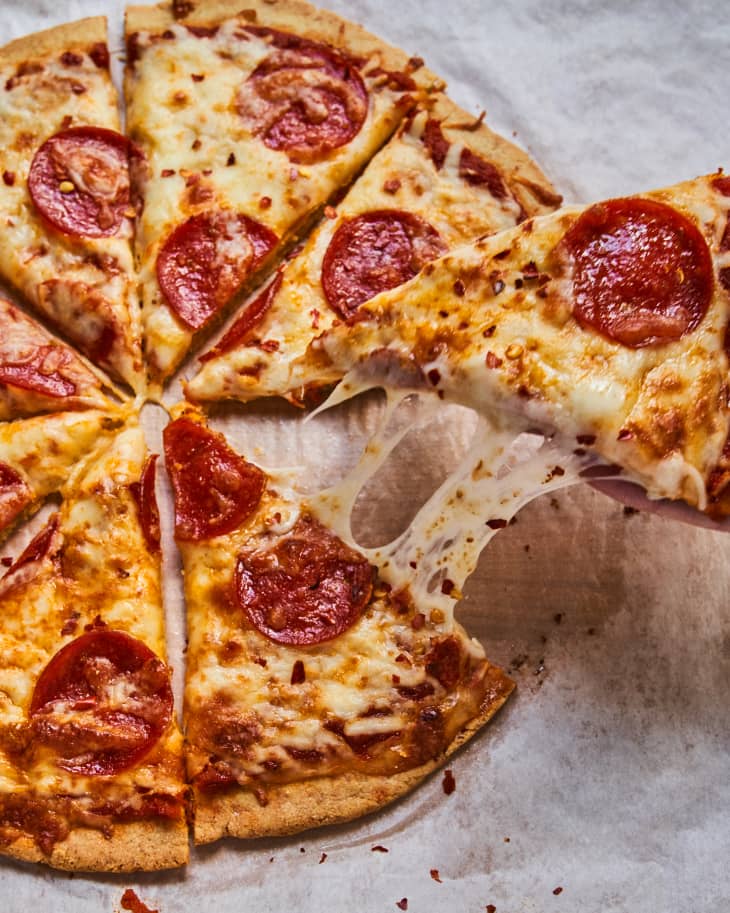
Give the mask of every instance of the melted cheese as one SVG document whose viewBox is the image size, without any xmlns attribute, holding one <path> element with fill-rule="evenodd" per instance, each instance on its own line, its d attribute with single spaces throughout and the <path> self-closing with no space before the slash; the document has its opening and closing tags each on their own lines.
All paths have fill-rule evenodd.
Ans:
<svg viewBox="0 0 730 913">
<path fill-rule="evenodd" d="M 17 60 L 0 67 L 0 171 L 12 177 L 0 183 L 0 271 L 37 308 L 83 349 L 94 345 L 98 335 L 98 320 L 114 327 L 115 337 L 108 361 L 113 370 L 139 392 L 145 386 L 141 358 L 141 328 L 133 278 L 134 272 L 129 228 L 112 237 L 93 239 L 68 238 L 45 227 L 32 202 L 26 185 L 33 154 L 48 137 L 69 126 L 92 125 L 120 131 L 116 94 L 107 70 L 97 66 L 89 55 L 87 46 L 73 49 L 82 62 L 66 67 L 56 57 L 31 61 L 29 72 L 15 80 L 17 84 L 9 90 L 6 86 L 17 76 Z"/>
<path fill-rule="evenodd" d="M 127 121 L 131 136 L 144 148 L 150 168 L 141 188 L 146 205 L 139 223 L 137 242 L 143 290 L 143 315 L 153 373 L 160 379 L 170 374 L 185 355 L 195 335 L 169 310 L 156 281 L 157 252 L 174 227 L 199 210 L 229 209 L 246 214 L 273 230 L 285 246 L 335 190 L 348 183 L 396 127 L 406 108 L 397 104 L 401 95 L 374 78 L 365 79 L 370 95 L 366 121 L 352 141 L 319 161 L 304 165 L 293 165 L 286 152 L 270 149 L 247 129 L 236 109 L 236 95 L 242 83 L 273 49 L 263 38 L 240 32 L 245 20 L 232 19 L 223 22 L 214 36 L 199 39 L 181 25 L 170 26 L 171 40 L 160 40 L 144 32 L 136 39 L 141 55 L 127 75 Z M 363 70 L 380 64 L 380 53 L 374 48 Z"/>
<path fill-rule="evenodd" d="M 491 157 L 508 145 L 484 126 L 444 128 L 451 145 L 443 167 L 437 169 L 422 139 L 428 117 L 470 118 L 443 98 L 432 111 L 421 111 L 373 159 L 342 202 L 309 238 L 302 252 L 284 268 L 281 286 L 268 313 L 251 334 L 255 340 L 265 340 L 265 351 L 250 339 L 229 352 L 210 360 L 186 386 L 186 395 L 193 401 L 200 402 L 234 398 L 245 401 L 262 396 L 287 395 L 296 400 L 302 393 L 289 385 L 289 366 L 292 360 L 303 355 L 311 341 L 341 318 L 328 304 L 321 282 L 323 258 L 336 231 L 347 221 L 363 213 L 386 209 L 402 210 L 420 217 L 437 231 L 446 248 L 453 248 L 476 238 L 515 226 L 524 211 L 509 189 L 504 198 L 495 198 L 486 185 L 470 185 L 459 174 L 459 161 L 464 148 L 476 149 Z M 524 157 L 515 150 L 513 171 L 505 176 L 506 188 L 517 188 Z M 529 216 L 547 209 L 526 198 L 523 205 Z"/>
</svg>

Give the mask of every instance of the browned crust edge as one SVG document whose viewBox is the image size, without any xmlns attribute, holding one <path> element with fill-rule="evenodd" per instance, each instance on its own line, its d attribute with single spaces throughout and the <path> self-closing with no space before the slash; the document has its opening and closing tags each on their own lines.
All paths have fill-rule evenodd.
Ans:
<svg viewBox="0 0 730 913">
<path fill-rule="evenodd" d="M 392 776 L 370 776 L 357 772 L 316 778 L 270 788 L 266 791 L 268 803 L 262 807 L 252 792 L 243 788 L 209 796 L 196 790 L 194 834 L 195 844 L 205 844 L 224 837 L 256 838 L 291 834 L 316 827 L 346 822 L 381 808 L 408 793 L 479 731 L 503 705 L 514 688 L 514 683 L 498 668 L 490 667 L 489 673 L 494 681 L 480 714 L 467 723 L 440 755 L 422 765 Z"/>
<path fill-rule="evenodd" d="M 189 841 L 187 823 L 182 819 L 173 822 L 145 820 L 115 824 L 112 836 L 108 839 L 101 831 L 87 828 L 74 829 L 65 840 L 57 844 L 49 856 L 43 853 L 29 836 L 23 835 L 7 846 L 0 848 L 0 853 L 22 861 L 47 864 L 54 868 L 71 871 L 119 872 L 152 871 L 178 867 L 187 864 L 189 856 Z"/>
<path fill-rule="evenodd" d="M 309 39 L 322 41 L 356 55 L 379 55 L 382 67 L 402 71 L 413 56 L 389 44 L 357 24 L 347 20 L 332 12 L 321 9 L 303 0 L 191 0 L 192 11 L 185 17 L 177 20 L 173 15 L 171 5 L 166 3 L 155 6 L 129 6 L 126 10 L 125 28 L 128 35 L 138 32 L 163 30 L 178 21 L 187 24 L 212 25 L 246 11 L 246 20 L 264 26 L 289 31 Z M 445 82 L 424 65 L 410 74 L 422 90 L 434 91 L 444 88 Z"/>
<path fill-rule="evenodd" d="M 105 16 L 87 18 L 21 37 L 0 48 L 0 64 L 9 63 L 47 56 L 71 49 L 107 42 L 107 20 Z"/>
<path fill-rule="evenodd" d="M 559 206 L 563 199 L 528 153 L 490 128 L 488 124 L 462 109 L 450 97 L 440 94 L 435 97 L 429 115 L 442 121 L 442 130 L 451 141 L 465 144 L 496 166 L 529 217 L 550 213 Z"/>
</svg>

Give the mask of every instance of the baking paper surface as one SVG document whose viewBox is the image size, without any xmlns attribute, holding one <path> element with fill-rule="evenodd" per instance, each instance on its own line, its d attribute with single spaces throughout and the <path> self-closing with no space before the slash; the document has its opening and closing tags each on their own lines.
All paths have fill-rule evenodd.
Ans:
<svg viewBox="0 0 730 913">
<path fill-rule="evenodd" d="M 283 840 L 224 842 L 194 851 L 187 871 L 137 876 L 73 876 L 0 860 L 1 912 L 112 913 L 127 886 L 160 912 L 387 911 L 407 897 L 409 913 L 467 913 L 495 906 L 497 913 L 636 913 L 717 913 L 730 909 L 730 777 L 730 536 L 625 509 L 597 492 L 582 487 L 536 501 L 491 543 L 467 589 L 460 620 L 484 643 L 488 656 L 512 672 L 519 689 L 491 725 L 450 762 L 457 789 L 447 797 L 438 772 L 404 801 L 358 822 Z M 423 59 L 448 80 L 453 98 L 474 113 L 486 107 L 488 124 L 528 149 L 569 202 L 583 202 L 674 183 L 730 164 L 730 30 L 725 3 L 547 1 L 516 3 L 355 0 L 351 2 L 322 2 Z M 303 467 L 310 484 L 330 482 L 351 465 L 377 417 L 378 399 L 371 395 L 307 423 L 293 410 L 268 404 L 224 410 L 217 419 L 249 457 L 271 466 Z M 468 442 L 469 421 L 447 413 L 430 431 L 408 439 L 360 503 L 359 527 L 366 545 L 393 536 L 443 477 Z M 110 17 L 113 50 L 121 50 L 122 3 L 25 1 L 0 4 L 0 41 L 99 12 Z M 176 554 L 167 550 L 168 616 L 173 658 L 184 630 Z M 155 448 L 165 413 L 149 406 L 144 416 Z"/>
</svg>

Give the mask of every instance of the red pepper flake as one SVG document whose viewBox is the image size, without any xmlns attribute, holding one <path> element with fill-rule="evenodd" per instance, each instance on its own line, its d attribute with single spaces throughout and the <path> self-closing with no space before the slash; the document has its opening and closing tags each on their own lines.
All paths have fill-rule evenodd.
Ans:
<svg viewBox="0 0 730 913">
<path fill-rule="evenodd" d="M 554 889 L 553 890 L 553 894 L 557 896 L 561 894 L 563 890 L 564 889 L 560 886 L 559 886 Z"/>
<path fill-rule="evenodd" d="M 443 775 L 442 786 L 443 790 L 446 795 L 451 795 L 454 791 L 456 787 L 456 782 L 451 769 L 446 769 Z"/>
<path fill-rule="evenodd" d="M 459 297 L 463 297 L 465 293 L 465 285 L 463 281 L 458 277 L 453 284 L 453 290 L 455 294 Z"/>
<path fill-rule="evenodd" d="M 431 384 L 435 386 L 440 382 L 441 378 L 440 372 L 435 368 L 428 371 L 427 377 Z"/>
<path fill-rule="evenodd" d="M 161 171 L 161 177 L 165 178 L 173 175 L 176 173 L 174 169 L 166 168 Z"/>
<path fill-rule="evenodd" d="M 409 566 L 414 569 L 417 569 L 417 562 L 413 560 L 412 560 L 410 561 L 409 562 Z"/>
<path fill-rule="evenodd" d="M 491 351 L 488 351 L 485 360 L 487 368 L 491 369 L 495 369 L 499 367 L 503 364 L 503 360 L 497 356 Z"/>
<path fill-rule="evenodd" d="M 401 188 L 401 183 L 400 179 L 396 178 L 392 178 L 387 180 L 386 180 L 383 186 L 383 192 L 393 195 Z"/>
<path fill-rule="evenodd" d="M 371 852 L 374 852 L 387 853 L 390 851 L 385 846 L 381 845 L 373 845 L 375 846 L 371 847 Z"/>
<path fill-rule="evenodd" d="M 135 891 L 131 889 L 124 890 L 121 900 L 121 905 L 124 910 L 130 911 L 130 913 L 159 913 L 159 910 L 153 910 L 140 900 Z"/>
<path fill-rule="evenodd" d="M 507 520 L 500 518 L 495 518 L 487 521 L 486 520 L 486 524 L 490 529 L 497 530 L 505 528 L 508 524 Z"/>
<path fill-rule="evenodd" d="M 391 678 L 394 685 L 396 685 L 400 684 L 401 680 L 400 676 L 396 674 L 392 674 Z"/>
<path fill-rule="evenodd" d="M 210 176 L 212 173 L 212 169 L 204 169 L 202 172 L 203 176 Z"/>
<path fill-rule="evenodd" d="M 0 559 L 0 564 L 5 567 L 9 567 L 13 565 L 13 560 L 12 556 L 5 556 Z"/>
<path fill-rule="evenodd" d="M 522 288 L 524 284 L 523 280 L 520 278 L 516 278 L 514 284 L 515 288 L 518 289 L 522 289 Z"/>
<path fill-rule="evenodd" d="M 634 437 L 633 433 L 628 429 L 621 429 L 617 436 L 617 440 L 622 441 L 630 440 Z"/>
<path fill-rule="evenodd" d="M 396 902 L 396 906 L 400 909 L 404 911 L 408 909 L 408 899 L 404 896 L 400 901 Z"/>
<path fill-rule="evenodd" d="M 63 624 L 61 631 L 61 635 L 67 635 L 75 633 L 78 625 L 78 620 L 81 614 L 77 611 L 73 611 Z"/>
<path fill-rule="evenodd" d="M 265 658 L 261 657 L 258 657 L 254 658 L 254 663 L 258 664 L 264 668 L 268 667 L 267 666 L 267 661 Z"/>
<path fill-rule="evenodd" d="M 13 186 L 15 182 L 15 173 L 7 170 L 5 170 L 2 175 L 3 181 L 6 186 Z"/>
<path fill-rule="evenodd" d="M 228 168 L 236 164 L 236 159 L 235 155 L 232 151 L 228 156 L 226 164 Z"/>
<path fill-rule="evenodd" d="M 205 79 L 205 75 L 201 74 L 195 74 L 195 73 L 190 75 L 193 81 L 197 83 L 201 82 Z"/>
<path fill-rule="evenodd" d="M 264 196 L 260 198 L 259 204 L 259 208 L 265 210 L 271 207 L 272 203 L 271 197 Z"/>
<path fill-rule="evenodd" d="M 493 259 L 497 260 L 501 260 L 507 257 L 511 253 L 511 249 L 506 249 L 494 255 Z"/>
<path fill-rule="evenodd" d="M 193 142 L 191 146 L 191 149 L 196 151 L 200 148 L 202 144 L 200 139 L 196 138 Z"/>
<path fill-rule="evenodd" d="M 303 661 L 300 659 L 295 661 L 293 666 L 290 680 L 292 685 L 298 685 L 304 683 L 306 676 Z"/>
<path fill-rule="evenodd" d="M 492 325 L 482 331 L 483 338 L 489 338 L 493 336 L 496 330 L 496 325 Z"/>
<path fill-rule="evenodd" d="M 410 664 L 410 661 L 408 657 L 403 653 L 399 653 L 397 657 L 396 655 L 395 661 L 401 663 L 406 663 Z"/>
<path fill-rule="evenodd" d="M 325 861 L 328 857 L 328 853 L 323 852 L 320 857 L 319 862 L 320 865 L 325 862 Z"/>
<path fill-rule="evenodd" d="M 447 578 L 442 583 L 441 587 L 441 591 L 444 595 L 448 595 L 454 590 L 455 586 L 454 582 Z"/>
<path fill-rule="evenodd" d="M 104 622 L 98 613 L 92 621 L 84 626 L 84 631 L 88 632 L 107 627 L 106 622 Z"/>
<path fill-rule="evenodd" d="M 539 275 L 539 271 L 534 261 L 529 261 L 522 269 L 522 274 L 525 279 L 536 279 Z"/>
<path fill-rule="evenodd" d="M 435 881 L 442 884 L 442 880 L 440 877 L 439 870 L 434 868 L 430 870 L 430 877 Z"/>
<path fill-rule="evenodd" d="M 416 613 L 411 622 L 411 626 L 414 631 L 421 630 L 425 625 L 426 619 L 424 613 Z"/>
</svg>

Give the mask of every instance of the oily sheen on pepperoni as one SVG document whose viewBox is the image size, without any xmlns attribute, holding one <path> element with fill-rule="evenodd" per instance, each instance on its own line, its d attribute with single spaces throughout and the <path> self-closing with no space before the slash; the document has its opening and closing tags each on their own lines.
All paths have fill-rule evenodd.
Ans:
<svg viewBox="0 0 730 913">
<path fill-rule="evenodd" d="M 279 644 L 304 646 L 318 644 L 335 638 L 354 624 L 370 600 L 373 582 L 373 569 L 365 557 L 352 550 L 336 536 L 312 518 L 306 517 L 299 520 L 291 532 L 268 551 L 239 556 L 235 573 L 235 590 L 238 602 L 252 625 L 267 638 Z"/>
<path fill-rule="evenodd" d="M 0 383 L 56 398 L 72 396 L 76 393 L 76 385 L 61 373 L 58 369 L 72 360 L 72 354 L 58 346 L 47 345 L 37 347 L 26 357 L 21 360 L 0 361 Z"/>
<path fill-rule="evenodd" d="M 129 768 L 148 754 L 163 733 L 171 718 L 173 699 L 168 668 L 144 643 L 125 633 L 103 628 L 82 635 L 65 646 L 54 655 L 37 681 L 30 707 L 30 716 L 36 739 L 55 753 L 59 766 L 74 773 L 91 776 L 112 775 Z"/>
<path fill-rule="evenodd" d="M 713 291 L 713 265 L 708 247 L 698 228 L 680 212 L 662 203 L 638 197 L 614 200 L 592 206 L 579 217 L 560 242 L 556 252 L 567 267 L 573 285 L 573 315 L 583 327 L 590 327 L 630 348 L 659 345 L 677 340 L 696 328 L 708 309 Z"/>
<path fill-rule="evenodd" d="M 368 113 L 368 92 L 354 63 L 331 47 L 283 32 L 251 26 L 247 31 L 269 41 L 274 49 L 255 69 L 239 89 L 236 102 L 238 112 L 247 127 L 271 149 L 285 151 L 292 161 L 311 163 L 322 159 L 330 152 L 347 144 L 356 136 L 362 127 Z"/>
<path fill-rule="evenodd" d="M 150 553 L 155 554 L 159 553 L 161 548 L 161 538 L 160 519 L 155 489 L 157 454 L 151 454 L 145 463 L 140 480 L 130 484 L 129 488 L 136 505 L 140 523 L 145 540 Z"/>
<path fill-rule="evenodd" d="M 52 136 L 38 149 L 32 161 L 28 177 L 28 189 L 34 205 L 43 219 L 55 229 L 69 236 L 88 238 L 97 238 L 115 235 L 125 219 L 135 215 L 130 208 L 130 184 L 129 173 L 130 157 L 142 154 L 123 136 L 109 129 L 91 126 L 68 128 Z"/>
<path fill-rule="evenodd" d="M 175 503 L 175 535 L 179 540 L 196 541 L 208 539 L 231 532 L 248 519 L 257 510 L 266 482 L 265 474 L 232 450 L 221 436 L 182 416 L 167 426 L 163 435 L 167 470 L 173 486 Z"/>
<path fill-rule="evenodd" d="M 192 330 L 198 330 L 205 326 L 232 297 L 278 242 L 276 235 L 267 227 L 243 214 L 233 212 L 211 211 L 196 214 L 174 229 L 162 246 L 157 259 L 157 277 L 162 294 L 170 307 L 182 322 Z"/>
<path fill-rule="evenodd" d="M 444 254 L 447 249 L 436 230 L 425 220 L 414 214 L 399 210 L 377 210 L 362 214 L 342 223 L 333 236 L 323 259 L 321 278 L 324 294 L 330 306 L 344 318 L 350 317 L 360 305 L 379 293 L 398 286 L 414 277 L 425 263 Z"/>
</svg>

